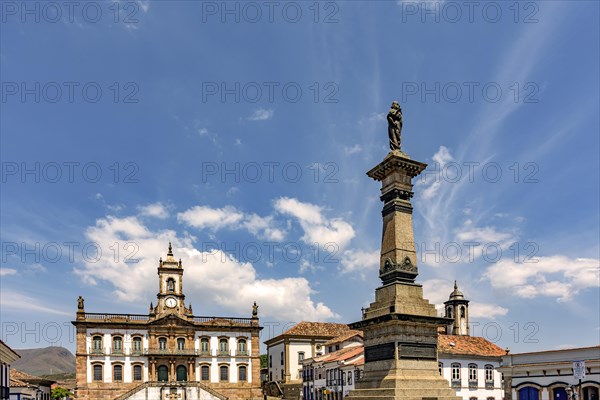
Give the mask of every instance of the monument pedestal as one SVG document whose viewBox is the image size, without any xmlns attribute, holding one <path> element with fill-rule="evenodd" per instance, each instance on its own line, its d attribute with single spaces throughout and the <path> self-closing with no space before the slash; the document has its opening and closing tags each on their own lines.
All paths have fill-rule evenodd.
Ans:
<svg viewBox="0 0 600 400">
<path fill-rule="evenodd" d="M 449 323 L 448 319 L 437 316 L 436 307 L 424 299 L 422 286 L 414 282 L 418 272 L 412 225 L 412 179 L 426 169 L 426 164 L 411 160 L 409 156 L 397 149 L 389 153 L 383 161 L 367 173 L 369 177 L 382 182 L 381 199 L 384 203 L 382 214 L 383 228 L 379 275 L 383 285 L 376 289 L 375 300 L 363 313 L 362 321 L 350 324 L 350 328 L 362 330 L 364 335 L 365 357 L 364 375 L 355 385 L 356 389 L 352 390 L 347 398 L 367 400 L 396 399 L 419 400 L 427 399 L 454 400 L 461 399 L 445 380 L 439 375 L 437 356 L 437 343 L 438 327 Z"/>
</svg>

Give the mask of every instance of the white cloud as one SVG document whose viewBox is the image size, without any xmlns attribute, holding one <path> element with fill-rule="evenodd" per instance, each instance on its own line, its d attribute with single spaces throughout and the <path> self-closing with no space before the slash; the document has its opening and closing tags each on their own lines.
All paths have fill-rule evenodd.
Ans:
<svg viewBox="0 0 600 400">
<path fill-rule="evenodd" d="M 443 183 L 449 184 L 451 182 L 444 182 L 444 178 L 440 176 L 440 171 L 442 171 L 445 165 L 449 162 L 453 161 L 453 158 L 449 150 L 444 146 L 440 146 L 437 152 L 432 157 L 436 165 L 437 174 L 434 176 L 428 174 L 426 179 L 421 179 L 417 181 L 417 185 L 426 186 L 422 193 L 423 199 L 428 200 L 435 197 Z"/>
<path fill-rule="evenodd" d="M 178 221 L 199 229 L 209 229 L 213 231 L 226 228 L 231 229 L 238 229 L 243 228 L 261 239 L 272 241 L 281 241 L 285 238 L 286 232 L 278 227 L 276 222 L 273 216 L 262 217 L 256 214 L 251 214 L 247 215 L 231 206 L 226 206 L 222 208 L 211 208 L 207 206 L 196 206 L 188 210 L 177 215 Z"/>
<path fill-rule="evenodd" d="M 363 279 L 367 276 L 372 276 L 372 272 L 378 270 L 380 261 L 380 251 L 378 250 L 369 251 L 355 250 L 347 250 L 343 252 L 339 268 L 342 274 L 355 273 L 360 275 Z"/>
<path fill-rule="evenodd" d="M 170 214 L 167 206 L 159 202 L 158 202 L 144 206 L 139 206 L 138 208 L 140 215 L 152 217 L 160 219 L 164 219 L 168 218 Z"/>
<path fill-rule="evenodd" d="M 99 262 L 87 262 L 75 271 L 86 283 L 93 284 L 103 280 L 113 286 L 116 299 L 121 302 L 133 302 L 153 299 L 156 287 L 156 271 L 158 258 L 165 255 L 167 241 L 173 241 L 175 257 L 182 259 L 185 271 L 184 280 L 184 291 L 201 294 L 203 302 L 209 301 L 240 315 L 250 314 L 252 301 L 256 301 L 260 305 L 261 315 L 269 318 L 325 320 L 340 317 L 328 307 L 312 299 L 313 292 L 307 279 L 296 277 L 289 277 L 277 279 L 261 279 L 257 277 L 257 272 L 250 263 L 241 262 L 219 250 L 211 252 L 201 252 L 193 247 L 192 237 L 187 236 L 177 237 L 176 232 L 168 230 L 150 231 L 136 217 L 122 218 L 108 217 L 97 221 L 95 227 L 90 227 L 86 232 L 87 239 L 107 248 L 115 241 L 134 242 L 140 248 L 135 257 L 140 261 L 136 263 L 125 263 L 122 259 L 115 262 L 112 253 L 104 253 Z M 200 311 L 196 304 L 196 313 Z"/>
<path fill-rule="evenodd" d="M 201 136 L 205 136 L 209 133 L 207 128 L 199 128 L 198 130 L 198 134 Z"/>
<path fill-rule="evenodd" d="M 17 270 L 12 268 L 1 267 L 0 270 L 0 276 L 16 275 L 17 274 Z"/>
<path fill-rule="evenodd" d="M 351 147 L 345 146 L 343 148 L 345 154 L 347 155 L 351 155 L 359 153 L 363 150 L 361 146 L 359 144 L 355 144 L 355 145 Z"/>
<path fill-rule="evenodd" d="M 321 207 L 313 204 L 301 202 L 293 198 L 282 197 L 275 201 L 275 209 L 281 213 L 293 216 L 297 219 L 303 230 L 304 234 L 301 240 L 310 245 L 317 243 L 322 246 L 329 244 L 333 244 L 339 249 L 343 249 L 352 239 L 355 235 L 354 230 L 350 224 L 340 219 L 327 219 L 323 216 Z"/>
<path fill-rule="evenodd" d="M 494 304 L 482 303 L 471 301 L 469 305 L 469 316 L 477 318 L 484 318 L 493 319 L 499 316 L 503 316 L 508 313 L 508 309 Z"/>
<path fill-rule="evenodd" d="M 490 281 L 492 287 L 499 290 L 508 291 L 515 296 L 523 298 L 532 298 L 544 296 L 553 297 L 560 301 L 567 301 L 584 289 L 591 288 L 597 288 L 600 280 L 599 265 L 599 259 L 578 258 L 574 259 L 559 255 L 554 256 L 538 257 L 536 262 L 518 263 L 511 259 L 503 259 L 488 268 L 484 273 L 484 278 Z"/>
<path fill-rule="evenodd" d="M 267 120 L 271 119 L 274 115 L 274 110 L 270 109 L 262 109 L 262 108 L 254 111 L 252 115 L 247 118 L 248 120 L 253 121 L 258 121 Z"/>
<path fill-rule="evenodd" d="M 177 214 L 177 220 L 195 228 L 202 229 L 207 228 L 212 230 L 216 230 L 234 226 L 241 222 L 243 218 L 243 214 L 234 207 L 228 206 L 221 208 L 212 208 L 205 206 L 196 206 L 186 211 Z"/>
<path fill-rule="evenodd" d="M 16 291 L 8 290 L 2 290 L 0 293 L 0 300 L 3 310 L 10 310 L 30 312 L 33 311 L 41 312 L 50 314 L 72 316 L 74 312 L 69 312 L 58 310 L 54 307 L 49 307 L 47 301 L 48 300 L 39 300 Z"/>
<path fill-rule="evenodd" d="M 243 225 L 249 232 L 260 238 L 263 238 L 267 240 L 281 242 L 285 237 L 285 231 L 276 227 L 272 216 L 262 217 L 255 214 L 251 214 L 245 218 Z"/>
</svg>

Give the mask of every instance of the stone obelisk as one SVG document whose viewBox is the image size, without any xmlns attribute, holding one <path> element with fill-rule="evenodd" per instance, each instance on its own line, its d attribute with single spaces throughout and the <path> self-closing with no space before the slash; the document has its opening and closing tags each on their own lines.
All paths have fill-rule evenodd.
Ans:
<svg viewBox="0 0 600 400">
<path fill-rule="evenodd" d="M 400 150 L 400 135 L 402 127 L 402 113 L 398 103 L 394 102 L 388 116 L 390 144 L 391 150 L 383 161 L 369 171 L 368 176 L 382 183 L 381 191 L 383 226 L 379 275 L 382 285 L 376 289 L 374 302 L 364 310 L 361 321 L 350 324 L 351 328 L 364 331 L 365 359 L 364 376 L 355 384 L 356 389 L 350 392 L 349 398 L 366 400 L 397 399 L 421 400 L 425 399 L 460 400 L 447 381 L 439 375 L 437 359 L 437 343 L 438 327 L 447 325 L 449 320 L 437 316 L 436 307 L 424 299 L 422 286 L 415 282 L 418 272 L 412 224 L 412 206 L 410 200 L 413 195 L 412 179 L 421 173 L 428 165 L 414 160 Z"/>
</svg>

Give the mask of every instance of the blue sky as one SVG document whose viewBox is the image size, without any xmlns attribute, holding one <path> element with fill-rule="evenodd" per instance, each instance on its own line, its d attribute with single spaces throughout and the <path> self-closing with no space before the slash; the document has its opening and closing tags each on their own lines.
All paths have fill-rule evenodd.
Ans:
<svg viewBox="0 0 600 400">
<path fill-rule="evenodd" d="M 156 267 L 170 240 L 185 266 L 184 288 L 198 315 L 248 316 L 254 300 L 259 302 L 264 340 L 303 319 L 353 323 L 375 295 L 381 227 L 379 185 L 364 174 L 388 153 L 385 115 L 392 100 L 399 100 L 404 112 L 403 150 L 430 167 L 415 183 L 414 228 L 419 254 L 420 278 L 427 298 L 439 305 L 448 298 L 454 279 L 471 301 L 472 331 L 516 352 L 599 344 L 599 312 L 599 6 L 597 2 L 414 2 L 374 1 L 245 3 L 177 1 L 85 2 L 76 4 L 2 1 L 1 54 L 2 259 L 0 272 L 2 339 L 15 348 L 40 347 L 54 343 L 75 349 L 68 322 L 74 318 L 77 295 L 85 296 L 87 312 L 146 313 L 157 292 Z"/>
</svg>

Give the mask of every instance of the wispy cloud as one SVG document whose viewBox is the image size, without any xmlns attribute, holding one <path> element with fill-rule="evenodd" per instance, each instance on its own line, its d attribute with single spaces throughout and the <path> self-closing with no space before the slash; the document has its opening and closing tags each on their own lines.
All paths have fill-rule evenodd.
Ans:
<svg viewBox="0 0 600 400">
<path fill-rule="evenodd" d="M 268 120 L 274 117 L 274 110 L 270 109 L 262 109 L 262 108 L 254 111 L 252 115 L 247 118 L 248 120 L 253 121 L 259 121 Z"/>
<path fill-rule="evenodd" d="M 0 293 L 0 297 L 3 309 L 7 310 L 31 312 L 32 311 L 58 315 L 72 316 L 74 313 L 60 310 L 53 307 L 48 307 L 48 300 L 40 300 L 12 290 L 2 290 Z"/>
<path fill-rule="evenodd" d="M 17 270 L 12 268 L 1 267 L 0 270 L 0 276 L 16 275 L 17 274 Z"/>
</svg>

